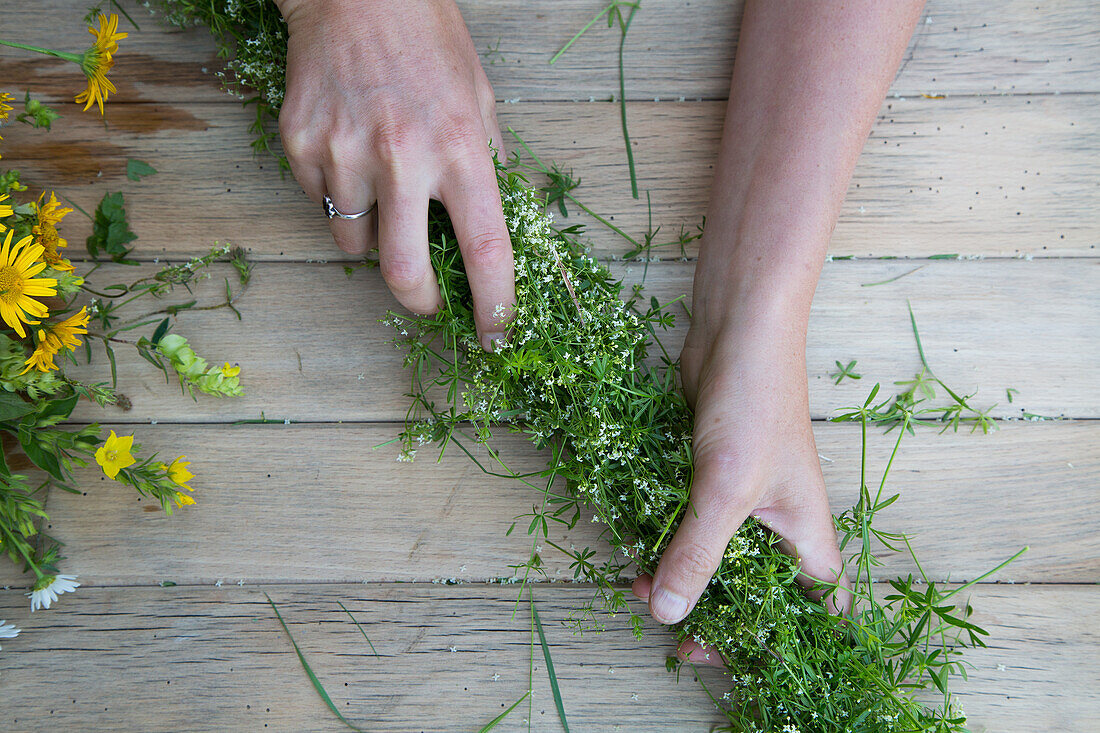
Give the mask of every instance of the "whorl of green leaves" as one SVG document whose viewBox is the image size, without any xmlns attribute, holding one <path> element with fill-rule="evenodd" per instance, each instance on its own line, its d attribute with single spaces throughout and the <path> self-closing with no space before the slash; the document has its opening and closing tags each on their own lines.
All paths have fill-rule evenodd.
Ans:
<svg viewBox="0 0 1100 733">
<path fill-rule="evenodd" d="M 621 583 L 631 562 L 651 573 L 687 508 L 691 479 L 691 413 L 677 387 L 677 366 L 656 335 L 672 325 L 673 314 L 654 300 L 642 305 L 636 292 L 624 304 L 621 283 L 577 245 L 572 230 L 554 230 L 541 198 L 518 173 L 499 170 L 499 183 L 516 259 L 517 309 L 507 345 L 494 354 L 480 349 L 472 315 L 470 292 L 451 225 L 441 207 L 432 208 L 429 224 L 432 261 L 438 273 L 444 306 L 433 318 L 389 314 L 411 371 L 413 401 L 402 437 L 405 460 L 427 443 L 455 444 L 477 462 L 473 442 L 493 460 L 483 470 L 523 481 L 543 495 L 531 514 L 530 535 L 570 556 L 576 579 L 596 584 L 597 598 L 611 612 L 626 608 Z M 776 537 L 750 519 L 730 542 L 723 563 L 697 606 L 678 628 L 679 636 L 712 645 L 727 659 L 732 689 L 718 701 L 734 731 L 958 731 L 965 720 L 947 693 L 947 675 L 961 671 L 961 648 L 981 644 L 980 631 L 945 600 L 953 594 L 910 578 L 893 582 L 888 596 L 871 587 L 872 541 L 897 539 L 869 527 L 875 512 L 893 501 L 868 498 L 837 520 L 845 540 L 864 539 L 850 572 L 856 579 L 857 611 L 842 621 L 797 585 L 798 563 L 779 549 Z M 491 447 L 492 427 L 504 423 L 549 454 L 547 469 L 537 474 L 515 475 Z M 550 537 L 550 525 L 573 527 L 583 514 L 600 523 L 613 552 L 601 560 L 594 550 L 562 547 Z M 926 707 L 913 699 L 914 693 L 935 687 L 944 695 L 941 707 Z M 856 418 L 865 423 L 877 414 L 869 399 Z M 906 434 L 911 407 L 893 408 Z M 535 551 L 523 572 L 541 572 L 542 561 Z"/>
</svg>

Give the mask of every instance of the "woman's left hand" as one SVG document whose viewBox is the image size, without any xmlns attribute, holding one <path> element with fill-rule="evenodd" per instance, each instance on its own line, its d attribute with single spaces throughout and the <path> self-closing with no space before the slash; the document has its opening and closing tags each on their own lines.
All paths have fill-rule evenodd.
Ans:
<svg viewBox="0 0 1100 733">
<path fill-rule="evenodd" d="M 651 614 L 664 624 L 677 623 L 692 609 L 721 562 L 730 538 L 748 516 L 755 517 L 783 538 L 783 548 L 800 559 L 806 585 L 813 585 L 811 577 L 835 582 L 843 568 L 809 415 L 805 358 L 805 325 L 800 304 L 786 303 L 778 288 L 753 288 L 741 297 L 706 297 L 720 291 L 707 281 L 729 282 L 723 277 L 709 277 L 702 260 L 696 284 L 695 314 L 681 357 L 683 389 L 696 414 L 693 440 L 694 474 L 690 500 L 680 525 L 652 577 L 643 574 L 633 585 L 634 594 L 648 600 Z M 720 658 L 688 640 L 679 650 L 681 656 L 698 662 L 721 664 Z M 830 601 L 834 612 L 848 602 L 845 596 Z"/>
</svg>

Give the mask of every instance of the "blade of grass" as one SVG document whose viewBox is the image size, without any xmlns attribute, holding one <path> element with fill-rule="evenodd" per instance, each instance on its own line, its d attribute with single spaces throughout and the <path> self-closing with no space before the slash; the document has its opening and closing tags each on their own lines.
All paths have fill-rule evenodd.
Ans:
<svg viewBox="0 0 1100 733">
<path fill-rule="evenodd" d="M 530 691 L 528 691 L 507 709 L 479 730 L 479 733 L 486 733 L 494 728 L 502 721 L 525 699 L 530 695 Z"/>
<path fill-rule="evenodd" d="M 565 733 L 569 733 L 569 728 L 563 703 L 549 647 L 544 632 L 543 626 L 534 601 L 533 594 L 529 594 L 533 614 L 539 639 L 542 649 L 557 711 Z"/>
<path fill-rule="evenodd" d="M 274 602 L 265 592 L 264 594 L 272 608 L 282 628 L 290 640 L 302 666 L 319 695 L 334 715 L 350 729 L 364 733 L 363 729 L 357 727 L 347 720 L 339 711 L 327 693 L 305 658 L 297 643 L 294 639 Z"/>
<path fill-rule="evenodd" d="M 628 131 L 625 92 L 625 79 L 623 57 L 626 36 L 635 13 L 639 6 L 634 4 L 621 28 L 621 35 L 618 56 L 621 122 L 628 162 L 632 195 L 634 199 L 639 199 L 639 194 L 632 145 Z"/>
<path fill-rule="evenodd" d="M 375 656 L 379 656 L 373 644 L 365 632 L 365 631 L 349 610 L 338 600 L 338 605 L 346 612 L 367 641 L 371 648 L 372 652 Z"/>
<path fill-rule="evenodd" d="M 907 304 L 912 328 L 918 350 L 922 364 L 931 376 L 933 373 L 929 366 L 925 355 L 915 319 L 915 316 L 910 302 L 907 299 Z"/>
<path fill-rule="evenodd" d="M 890 283 L 898 280 L 906 276 L 914 273 L 924 268 L 924 264 L 913 269 L 882 281 L 867 283 L 862 283 L 860 287 L 870 287 Z"/>
</svg>

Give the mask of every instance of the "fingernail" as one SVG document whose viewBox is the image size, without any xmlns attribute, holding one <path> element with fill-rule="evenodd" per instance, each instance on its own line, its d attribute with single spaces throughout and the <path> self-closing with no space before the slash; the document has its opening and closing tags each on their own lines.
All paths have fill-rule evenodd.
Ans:
<svg viewBox="0 0 1100 733">
<path fill-rule="evenodd" d="M 651 592 L 650 599 L 650 606 L 653 616 L 663 624 L 674 624 L 683 619 L 687 614 L 689 606 L 689 599 L 667 590 L 662 587 L 658 587 Z"/>
<path fill-rule="evenodd" d="M 493 352 L 497 350 L 497 344 L 503 342 L 505 338 L 503 332 L 494 332 L 484 334 L 481 341 L 484 351 Z"/>
</svg>

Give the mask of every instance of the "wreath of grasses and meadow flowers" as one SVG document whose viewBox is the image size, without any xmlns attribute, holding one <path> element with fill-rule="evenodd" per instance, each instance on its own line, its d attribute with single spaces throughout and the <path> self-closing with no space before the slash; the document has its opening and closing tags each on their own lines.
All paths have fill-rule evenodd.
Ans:
<svg viewBox="0 0 1100 733">
<path fill-rule="evenodd" d="M 87 238 L 88 261 L 74 263 L 64 254 L 69 244 L 60 231 L 63 219 L 79 206 L 64 207 L 54 190 L 31 191 L 15 169 L 0 170 L 0 434 L 5 440 L 0 457 L 0 550 L 35 578 L 30 592 L 31 610 L 50 607 L 60 595 L 77 589 L 76 575 L 61 573 L 61 543 L 42 530 L 49 518 L 44 503 L 49 489 L 76 492 L 73 469 L 95 462 L 108 477 L 158 502 L 166 513 L 193 504 L 190 463 L 183 454 L 167 462 L 154 453 L 143 457 L 134 435 L 107 434 L 97 422 L 81 427 L 63 425 L 81 399 L 128 409 L 128 399 L 117 390 L 116 348 L 132 348 L 187 392 L 221 396 L 242 395 L 237 365 L 211 366 L 191 348 L 185 337 L 168 331 L 175 315 L 191 308 L 229 308 L 249 278 L 250 267 L 240 251 L 218 243 L 207 254 L 126 282 L 91 285 L 90 280 L 105 264 L 138 265 L 129 256 L 135 235 L 129 227 L 122 193 L 106 193 L 91 217 L 93 234 Z M 87 110 L 96 105 L 102 115 L 105 99 L 116 89 L 107 77 L 124 34 L 118 31 L 118 16 L 99 14 L 90 28 L 94 43 L 80 54 L 32 46 L 1 38 L 0 45 L 62 58 L 80 66 L 87 86 L 74 97 Z M 219 260 L 233 263 L 240 287 L 233 293 L 227 278 L 224 302 L 200 307 L 195 302 L 138 309 L 145 301 L 160 299 L 209 276 L 208 267 Z M 48 132 L 61 114 L 25 93 L 22 112 L 13 116 L 15 96 L 0 91 L 0 124 L 17 122 Z M 111 369 L 111 383 L 88 383 L 65 374 L 64 364 L 91 363 L 100 348 Z M 126 170 L 133 181 L 157 172 L 145 162 L 129 159 Z M 12 638 L 19 630 L 0 620 L 0 637 Z M 132 338 L 139 329 L 149 329 L 151 335 Z M 15 472 L 20 465 L 33 469 L 33 474 Z"/>
<path fill-rule="evenodd" d="M 678 388 L 678 364 L 659 338 L 675 321 L 672 303 L 644 302 L 640 286 L 628 289 L 585 250 L 579 226 L 557 228 L 546 207 L 576 205 L 627 239 L 633 256 L 650 248 L 655 231 L 638 241 L 583 205 L 573 192 L 578 182 L 560 168 L 546 165 L 520 140 L 527 155 L 498 166 L 498 181 L 515 252 L 517 305 L 510 340 L 493 354 L 480 349 L 472 316 L 470 293 L 452 226 L 439 204 L 429 210 L 429 242 L 445 305 L 432 318 L 389 313 L 384 321 L 396 329 L 395 345 L 406 350 L 412 397 L 398 460 L 411 460 L 426 444 L 461 449 L 486 472 L 530 485 L 538 500 L 524 520 L 532 540 L 529 561 L 513 568 L 517 581 L 546 575 L 540 547 L 551 546 L 570 558 L 575 580 L 594 585 L 594 599 L 572 617 L 578 632 L 603 626 L 598 611 L 627 612 L 635 634 L 641 634 L 641 618 L 628 609 L 622 584 L 638 571 L 652 572 L 685 511 L 690 509 L 692 415 Z M 696 640 L 722 654 L 731 687 L 721 695 L 707 691 L 734 731 L 963 731 L 965 718 L 948 689 L 951 677 L 967 674 L 963 650 L 984 644 L 985 631 L 968 620 L 972 610 L 961 594 L 1012 560 L 961 586 L 943 587 L 923 574 L 875 583 L 879 550 L 913 553 L 907 537 L 878 527 L 878 514 L 899 499 L 886 491 L 887 476 L 904 438 L 921 427 L 995 429 L 990 414 L 938 379 L 925 359 L 914 319 L 912 323 L 923 369 L 896 394 L 884 397 L 876 384 L 865 401 L 832 418 L 861 425 L 862 445 L 859 502 L 835 518 L 856 605 L 841 618 L 830 613 L 825 602 L 836 585 L 817 581 L 826 598 L 813 601 L 797 582 L 799 562 L 781 551 L 776 536 L 750 518 L 730 541 L 722 564 L 694 610 L 675 628 L 678 638 Z M 229 90 L 256 107 L 254 150 L 272 152 L 272 125 L 284 95 L 286 28 L 272 0 L 162 0 L 170 24 L 209 26 L 228 65 L 220 75 Z M 523 435 L 549 458 L 545 470 L 517 475 L 493 447 L 494 435 L 503 428 Z M 577 549 L 554 540 L 551 528 L 573 528 L 584 516 L 601 525 L 606 547 Z M 876 480 L 867 464 L 868 429 L 877 426 L 895 434 L 891 457 Z M 622 42 L 638 4 L 615 0 L 594 18 L 619 19 Z M 559 715 L 566 724 L 565 709 L 551 675 Z M 532 172 L 549 181 L 538 189 L 526 177 Z M 855 373 L 838 363 L 837 381 Z M 484 728 L 491 728 L 518 705 L 519 701 Z M 334 714 L 344 719 L 318 685 Z M 680 233 L 681 246 L 696 235 Z"/>
</svg>

